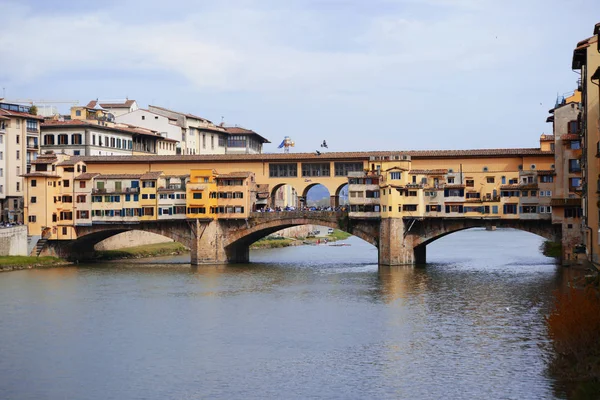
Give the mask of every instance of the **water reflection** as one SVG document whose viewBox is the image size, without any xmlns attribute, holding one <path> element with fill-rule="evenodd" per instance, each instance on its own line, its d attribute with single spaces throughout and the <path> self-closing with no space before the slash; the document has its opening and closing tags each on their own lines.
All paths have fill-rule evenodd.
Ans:
<svg viewBox="0 0 600 400">
<path fill-rule="evenodd" d="M 119 398 L 404 398 L 419 399 L 442 398 L 554 398 L 554 382 L 545 376 L 544 346 L 547 341 L 543 318 L 551 302 L 551 293 L 569 274 L 537 251 L 541 238 L 514 231 L 487 232 L 474 230 L 451 235 L 428 246 L 429 265 L 422 267 L 378 267 L 376 248 L 358 239 L 350 239 L 348 247 L 311 246 L 251 252 L 251 264 L 191 268 L 185 265 L 127 265 L 109 264 L 17 272 L 0 275 L 0 370 L 7 371 L 0 380 L 0 398 L 77 398 L 96 399 Z"/>
</svg>

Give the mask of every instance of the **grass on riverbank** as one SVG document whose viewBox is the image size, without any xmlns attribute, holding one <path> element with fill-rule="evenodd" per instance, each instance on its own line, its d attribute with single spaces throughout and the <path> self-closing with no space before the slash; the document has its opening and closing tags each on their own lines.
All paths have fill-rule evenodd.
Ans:
<svg viewBox="0 0 600 400">
<path fill-rule="evenodd" d="M 265 237 L 252 244 L 250 248 L 254 249 L 263 248 L 278 248 L 287 247 L 297 240 L 293 239 L 280 237 Z"/>
<path fill-rule="evenodd" d="M 335 241 L 340 240 L 344 240 L 348 238 L 352 235 L 344 231 L 340 231 L 342 230 L 335 229 L 333 233 L 328 235 L 328 239 L 331 239 Z"/>
<path fill-rule="evenodd" d="M 188 251 L 183 245 L 177 242 L 169 242 L 165 243 L 161 243 L 124 248 L 116 250 L 107 250 L 97 251 L 97 259 L 106 260 L 121 259 L 142 258 L 169 255 L 175 255 L 184 253 Z"/>
<path fill-rule="evenodd" d="M 64 263 L 64 260 L 54 257 L 46 256 L 42 257 L 28 256 L 0 256 L 0 267 L 27 266 L 44 266 L 56 264 L 60 263 Z"/>
</svg>

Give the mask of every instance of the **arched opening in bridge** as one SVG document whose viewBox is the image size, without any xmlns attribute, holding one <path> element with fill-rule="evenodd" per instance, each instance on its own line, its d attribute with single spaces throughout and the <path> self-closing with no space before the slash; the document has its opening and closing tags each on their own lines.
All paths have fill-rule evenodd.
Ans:
<svg viewBox="0 0 600 400">
<path fill-rule="evenodd" d="M 303 193 L 302 197 L 304 200 L 304 207 L 308 208 L 309 210 L 316 211 L 329 209 L 332 205 L 332 197 L 327 187 L 318 183 L 307 186 Z"/>
<path fill-rule="evenodd" d="M 335 195 L 336 199 L 335 198 L 336 206 L 345 206 L 349 205 L 349 198 L 348 185 L 349 184 L 345 183 L 341 185 L 340 185 L 336 191 Z"/>
<path fill-rule="evenodd" d="M 289 184 L 280 184 L 273 187 L 271 191 L 270 200 L 270 208 L 276 210 L 292 209 L 297 209 L 300 205 L 299 197 L 297 192 L 295 188 Z"/>
<path fill-rule="evenodd" d="M 512 228 L 487 229 L 483 227 L 477 227 L 446 233 L 415 247 L 415 254 L 424 253 L 426 247 L 427 263 L 460 264 L 476 265 L 480 267 L 506 265 L 543 265 L 555 263 L 555 259 L 545 256 L 542 252 L 542 246 L 547 239 L 534 233 Z"/>
<path fill-rule="evenodd" d="M 165 249 L 170 247 L 167 243 L 175 243 L 174 239 L 161 235 L 150 232 L 135 230 L 115 234 L 99 242 L 94 245 L 94 250 L 99 251 L 104 251 L 117 250 L 134 247 L 150 247 L 157 250 L 164 246 Z"/>
</svg>

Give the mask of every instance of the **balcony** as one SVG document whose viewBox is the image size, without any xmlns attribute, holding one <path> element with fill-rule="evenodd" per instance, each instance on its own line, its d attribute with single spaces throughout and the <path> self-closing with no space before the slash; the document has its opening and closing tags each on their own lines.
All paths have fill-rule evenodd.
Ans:
<svg viewBox="0 0 600 400">
<path fill-rule="evenodd" d="M 32 134 L 39 135 L 39 128 L 37 128 L 27 127 L 26 130 L 27 134 Z"/>
<path fill-rule="evenodd" d="M 27 143 L 26 147 L 28 151 L 35 151 L 39 150 L 39 147 L 37 143 Z"/>
<path fill-rule="evenodd" d="M 135 188 L 125 187 L 127 188 L 117 189 L 95 188 L 92 189 L 92 194 L 116 194 L 139 193 L 139 188 Z"/>
</svg>

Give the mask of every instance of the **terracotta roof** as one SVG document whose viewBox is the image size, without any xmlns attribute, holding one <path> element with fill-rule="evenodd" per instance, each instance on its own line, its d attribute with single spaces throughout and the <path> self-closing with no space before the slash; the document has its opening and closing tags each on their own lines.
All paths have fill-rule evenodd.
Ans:
<svg viewBox="0 0 600 400">
<path fill-rule="evenodd" d="M 186 116 L 186 117 L 200 120 L 213 123 L 205 118 L 188 113 L 184 113 L 172 110 L 162 107 L 149 105 L 149 107 L 153 107 L 153 108 L 181 115 Z"/>
<path fill-rule="evenodd" d="M 21 117 L 30 119 L 34 119 L 42 121 L 44 120 L 44 118 L 40 116 L 34 115 L 28 113 L 22 112 L 13 111 L 4 109 L 0 109 L 0 116 L 3 115 L 9 117 Z"/>
<path fill-rule="evenodd" d="M 157 179 L 162 175 L 162 171 L 156 171 L 152 172 L 147 172 L 139 177 L 141 178 L 139 179 L 146 180 L 153 180 Z"/>
<path fill-rule="evenodd" d="M 96 177 L 101 174 L 97 173 L 83 173 L 74 178 L 74 180 L 88 180 Z"/>
<path fill-rule="evenodd" d="M 542 134 L 540 137 L 540 141 L 554 141 L 555 139 L 554 135 L 550 135 Z"/>
<path fill-rule="evenodd" d="M 141 175 L 142 174 L 101 174 L 94 177 L 97 179 L 140 179 Z"/>
<path fill-rule="evenodd" d="M 271 143 L 269 140 L 263 137 L 254 131 L 252 130 L 240 127 L 224 127 L 227 133 L 234 135 L 255 135 L 262 139 L 264 144 L 265 143 Z"/>
<path fill-rule="evenodd" d="M 414 169 L 416 170 L 411 170 L 410 169 L 409 174 L 422 175 L 442 175 L 448 173 L 448 169 L 430 169 L 424 170 Z"/>
<path fill-rule="evenodd" d="M 252 175 L 254 173 L 245 171 L 243 172 L 234 172 L 226 174 L 219 174 L 215 177 L 218 179 L 237 178 L 246 178 Z"/>
<path fill-rule="evenodd" d="M 579 135 L 577 134 L 564 134 L 560 136 L 560 139 L 563 140 L 571 141 L 572 140 L 579 140 L 581 139 Z"/>
<path fill-rule="evenodd" d="M 49 120 L 41 124 L 42 129 L 73 127 L 91 128 L 119 132 L 123 133 L 143 135 L 155 137 L 162 139 L 166 139 L 155 131 L 149 129 L 143 128 L 128 124 L 120 123 L 113 125 L 99 125 L 93 122 L 89 122 L 84 120 L 74 119 L 76 120 L 67 120 L 63 121 Z"/>
<path fill-rule="evenodd" d="M 582 198 L 552 198 L 550 204 L 550 205 L 554 207 L 567 206 L 581 206 L 582 202 Z"/>
<path fill-rule="evenodd" d="M 57 164 L 59 166 L 73 166 L 80 161 L 77 157 L 73 157 L 69 159 L 66 159 Z"/>
<path fill-rule="evenodd" d="M 556 175 L 556 172 L 553 170 L 537 170 L 537 174 L 540 175 Z"/>
<path fill-rule="evenodd" d="M 83 156 L 79 158 L 88 163 L 116 163 L 161 162 L 225 162 L 251 160 L 270 162 L 297 160 L 317 161 L 328 160 L 357 160 L 368 161 L 370 156 L 389 156 L 391 151 L 380 151 L 364 152 L 335 152 L 318 154 L 312 153 L 279 153 L 245 154 L 205 155 L 151 155 L 131 156 L 127 155 L 119 156 Z M 491 149 L 469 150 L 423 150 L 400 152 L 409 155 L 415 159 L 448 158 L 499 157 L 528 156 L 554 156 L 554 151 L 542 151 L 536 148 L 517 148 L 513 149 Z"/>
<path fill-rule="evenodd" d="M 48 172 L 32 172 L 25 174 L 19 176 L 23 177 L 51 177 L 58 178 L 60 177 L 56 175 Z"/>
<path fill-rule="evenodd" d="M 104 108 L 130 108 L 135 102 L 135 100 L 127 100 L 122 103 L 106 103 L 102 102 L 101 101 L 100 106 Z M 92 100 L 85 106 L 88 108 L 93 108 L 96 106 L 97 102 L 96 100 Z"/>
<path fill-rule="evenodd" d="M 443 186 L 445 187 L 443 188 L 448 189 L 454 189 L 465 188 L 465 185 L 463 184 L 447 184 Z"/>
<path fill-rule="evenodd" d="M 5 116 L 0 115 L 0 120 L 10 120 L 10 118 Z"/>
<path fill-rule="evenodd" d="M 521 189 L 521 185 L 517 184 L 510 184 L 506 185 L 501 185 L 500 188 L 502 190 L 516 190 Z"/>
<path fill-rule="evenodd" d="M 531 189 L 538 189 L 538 184 L 536 183 L 529 183 L 525 184 L 521 184 L 520 186 L 520 189 L 526 189 L 524 190 Z"/>
<path fill-rule="evenodd" d="M 58 159 L 55 157 L 49 158 L 51 157 L 42 157 L 41 155 L 35 160 L 31 161 L 31 164 L 51 164 L 57 161 Z"/>
</svg>

